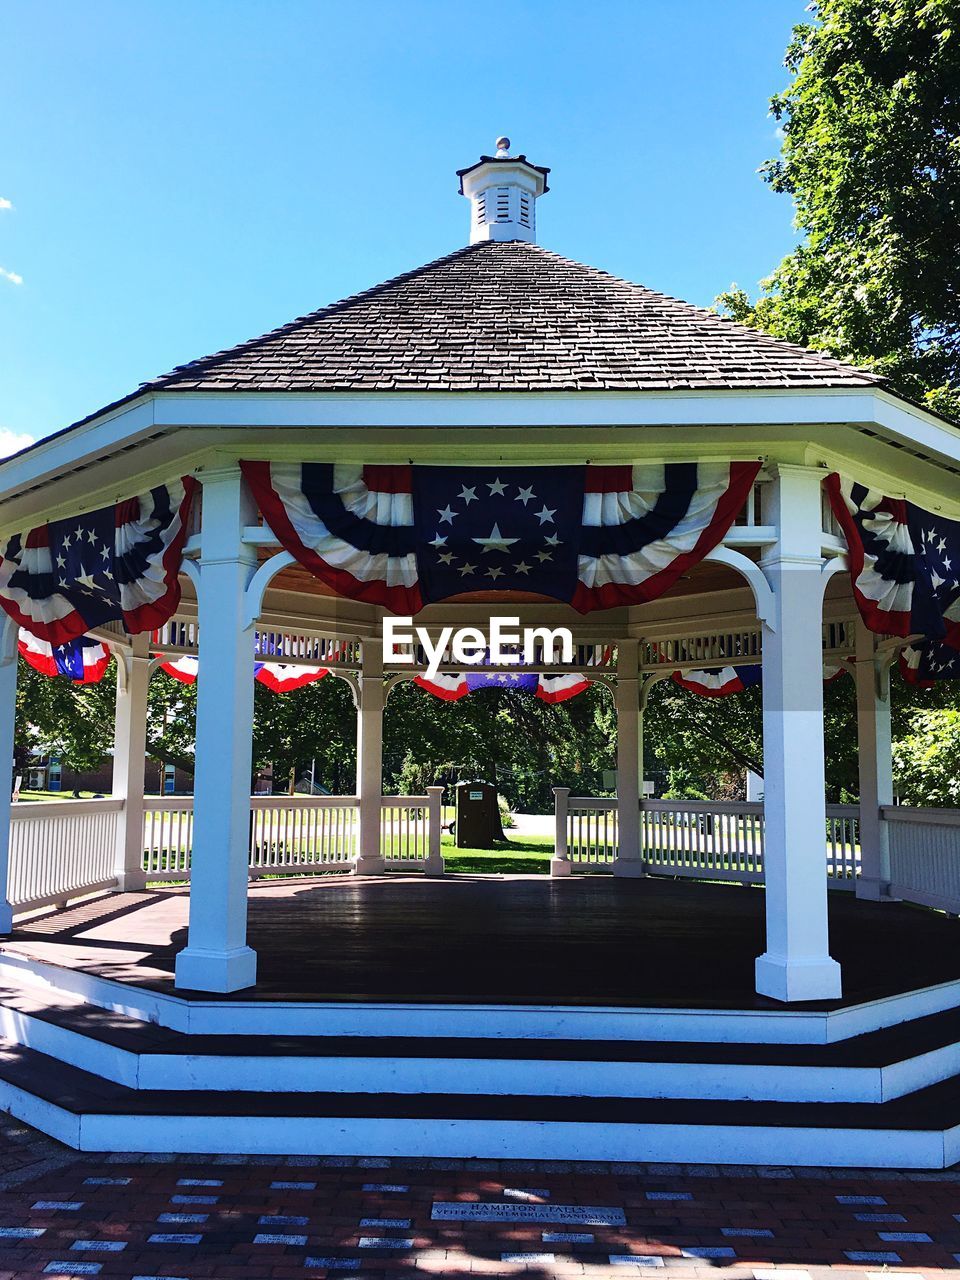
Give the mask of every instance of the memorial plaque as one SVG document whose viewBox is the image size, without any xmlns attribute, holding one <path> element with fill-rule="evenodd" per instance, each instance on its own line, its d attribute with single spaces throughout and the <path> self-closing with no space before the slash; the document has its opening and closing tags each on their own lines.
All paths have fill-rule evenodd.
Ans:
<svg viewBox="0 0 960 1280">
<path fill-rule="evenodd" d="M 663 1258 L 656 1255 L 609 1255 L 609 1264 L 614 1265 L 632 1266 L 638 1268 L 662 1268 L 664 1264 Z"/>
<path fill-rule="evenodd" d="M 408 1250 L 413 1248 L 414 1238 L 367 1237 L 363 1235 L 359 1240 L 359 1248 L 402 1250 Z"/>
<path fill-rule="evenodd" d="M 545 1243 L 580 1244 L 592 1244 L 596 1241 L 593 1233 L 553 1231 L 543 1231 L 540 1239 Z"/>
<path fill-rule="evenodd" d="M 555 1255 L 552 1253 L 501 1253 L 501 1261 L 507 1263 L 516 1263 L 529 1265 L 536 1264 L 551 1264 L 555 1263 Z"/>
<path fill-rule="evenodd" d="M 517 1188 L 503 1187 L 503 1194 L 506 1199 L 525 1201 L 547 1200 L 550 1199 L 551 1193 L 548 1189 L 538 1188 Z"/>
<path fill-rule="evenodd" d="M 612 1206 L 590 1206 L 509 1202 L 437 1202 L 432 1205 L 431 1220 L 459 1220 L 581 1224 L 595 1226 L 626 1226 L 624 1209 Z"/>
</svg>

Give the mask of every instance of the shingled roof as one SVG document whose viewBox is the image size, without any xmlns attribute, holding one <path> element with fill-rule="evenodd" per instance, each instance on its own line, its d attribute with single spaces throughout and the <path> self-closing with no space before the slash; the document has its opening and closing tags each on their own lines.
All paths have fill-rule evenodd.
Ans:
<svg viewBox="0 0 960 1280">
<path fill-rule="evenodd" d="M 533 243 L 490 241 L 474 244 L 238 346 L 182 366 L 144 385 L 154 390 L 283 392 L 428 391 L 731 390 L 772 388 L 833 388 L 877 385 L 879 378 L 798 346 L 780 342 L 707 311 L 554 254 Z"/>
</svg>

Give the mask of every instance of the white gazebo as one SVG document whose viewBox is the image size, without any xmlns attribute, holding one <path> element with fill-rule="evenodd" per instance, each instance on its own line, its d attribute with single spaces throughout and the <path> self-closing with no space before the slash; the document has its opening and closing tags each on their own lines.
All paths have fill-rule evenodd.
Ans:
<svg viewBox="0 0 960 1280">
<path fill-rule="evenodd" d="M 0 794 L 0 885 L 5 886 L 0 973 L 26 994 L 2 1025 L 18 1052 L 101 1074 L 121 1089 L 186 1090 L 173 1065 L 193 1034 L 485 1037 L 821 1047 L 960 1008 L 960 971 L 948 962 L 955 926 L 942 915 L 911 913 L 894 899 L 960 914 L 960 826 L 953 812 L 894 808 L 890 742 L 889 669 L 911 634 L 883 635 L 863 621 L 862 549 L 850 548 L 851 515 L 838 521 L 824 479 L 908 503 L 942 523 L 960 517 L 960 430 L 887 390 L 881 379 L 544 250 L 535 241 L 536 208 L 549 174 L 499 140 L 497 152 L 459 173 L 471 224 L 469 246 L 235 348 L 183 366 L 0 464 L 0 594 L 17 605 L 1 630 L 0 749 L 12 756 L 18 628 L 30 611 L 15 588 L 29 549 L 54 547 L 59 525 L 183 482 L 182 537 L 172 531 L 163 564 L 181 592 L 164 619 L 132 634 L 119 613 L 88 628 L 116 654 L 118 675 L 113 797 L 27 806 Z M 618 713 L 617 799 L 557 794 L 557 838 L 550 882 L 503 881 L 501 909 L 550 891 L 551 911 L 569 903 L 571 937 L 593 902 L 627 938 L 671 912 L 718 920 L 718 893 L 765 924 L 752 982 L 738 978 L 718 997 L 711 955 L 702 956 L 701 993 L 621 966 L 571 1001 L 564 968 L 518 1005 L 508 986 L 430 1000 L 428 966 L 404 989 L 336 987 L 314 971 L 336 917 L 406 900 L 466 928 L 472 882 L 443 877 L 440 787 L 418 797 L 381 794 L 382 714 L 391 687 L 423 667 L 423 652 L 384 656 L 381 623 L 402 590 L 433 638 L 447 625 L 487 628 L 492 614 L 574 633 L 574 659 L 542 670 L 580 673 L 609 687 Z M 895 1142 L 871 1110 L 951 1078 L 955 1032 L 898 1093 L 888 1081 L 828 1087 L 802 1062 L 739 1076 L 663 1057 L 630 1078 L 581 1086 L 559 1073 L 545 1095 L 715 1101 L 719 1120 L 584 1118 L 576 1136 L 534 1137 L 535 1118 L 519 1109 L 515 1136 L 500 1114 L 452 1118 L 445 1137 L 422 1116 L 337 1111 L 346 1148 L 456 1154 L 598 1152 L 636 1158 L 752 1159 L 934 1164 L 958 1158 L 946 1120 Z M 643 709 L 650 685 L 673 672 L 762 665 L 764 802 L 658 802 L 640 797 Z M 621 581 L 599 553 L 579 596 L 525 589 L 511 561 L 505 587 L 478 562 L 506 565 L 513 537 L 493 499 L 525 513 L 532 469 L 588 467 L 597 507 L 665 511 L 681 473 L 696 495 L 684 516 L 644 544 L 646 582 L 674 574 L 664 590 Z M 250 796 L 254 661 L 322 667 L 349 683 L 359 719 L 356 796 Z M 195 797 L 144 797 L 146 690 L 158 664 L 188 657 L 198 664 Z M 434 468 L 485 479 L 491 531 L 455 593 L 439 579 L 421 600 L 429 532 L 421 517 L 396 514 L 433 494 Z M 65 1107 L 54 1123 L 40 1065 L 24 1060 L 0 1081 L 5 1106 L 82 1146 L 164 1147 L 176 1130 L 134 1108 Z M 195 1149 L 333 1150 L 329 1114 L 322 1107 L 236 1124 L 237 1109 L 178 1108 L 152 1101 Z M 164 1077 L 106 1062 L 75 1028 L 55 1036 L 43 993 L 170 1030 Z M 823 664 L 843 665 L 857 682 L 860 806 L 825 805 Z M 723 1119 L 736 1098 L 764 1107 L 843 1102 L 869 1116 L 861 1119 Z M 464 1086 L 431 1075 L 433 1092 L 536 1094 L 515 1061 L 484 1072 L 483 1088 L 457 1058 Z M 917 931 L 901 965 L 871 933 L 858 938 L 849 981 L 832 909 L 855 928 Z M 190 1088 L 252 1090 L 254 1051 L 194 1071 Z M 330 518 L 342 515 L 380 531 L 367 546 L 371 577 L 339 560 L 345 535 Z M 85 581 L 99 608 L 110 590 L 84 562 L 64 592 Z M 366 1094 L 419 1092 L 370 1070 Z M 312 477 L 281 512 L 276 494 L 306 467 Z M 922 961 L 912 952 L 932 928 L 944 943 Z M 318 1038 L 307 1076 L 326 1089 Z M 855 966 L 872 945 L 876 984 Z M 448 662 L 443 671 L 487 671 L 483 663 Z M 545 525 L 568 517 L 544 501 Z M 614 883 L 572 874 L 611 871 Z M 397 565 L 421 564 L 417 583 Z M 151 602 L 172 600 L 155 581 Z"/>
</svg>

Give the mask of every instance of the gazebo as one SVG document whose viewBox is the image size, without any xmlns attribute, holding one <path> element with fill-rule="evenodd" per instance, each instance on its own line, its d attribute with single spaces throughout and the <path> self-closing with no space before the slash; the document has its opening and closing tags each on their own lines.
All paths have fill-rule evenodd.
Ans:
<svg viewBox="0 0 960 1280">
<path fill-rule="evenodd" d="M 540 248 L 534 227 L 549 170 L 499 147 L 457 175 L 470 210 L 470 245 L 239 346 L 184 365 L 0 464 L 0 746 L 12 756 L 19 635 L 58 650 L 87 637 L 116 655 L 118 677 L 113 796 L 100 800 L 16 805 L 0 794 L 0 970 L 7 986 L 0 1104 L 82 1147 L 540 1155 L 938 1165 L 959 1157 L 960 1113 L 952 1115 L 960 1037 L 960 825 L 954 812 L 895 807 L 890 746 L 890 666 L 947 679 L 960 638 L 960 591 L 949 556 L 960 549 L 960 430 L 890 391 L 879 378 Z M 444 877 L 440 787 L 414 797 L 382 795 L 382 712 L 391 687 L 425 669 L 422 645 L 383 650 L 383 618 L 407 615 L 431 637 L 507 615 L 544 633 L 529 669 L 603 683 L 615 699 L 618 737 L 616 799 L 556 793 L 556 849 L 550 879 Z M 643 708 L 650 685 L 677 672 L 693 683 L 731 669 L 762 669 L 764 802 L 657 802 L 641 795 Z M 355 796 L 250 796 L 254 667 L 262 662 L 348 681 L 359 719 Z M 147 687 L 158 666 L 195 659 L 198 673 L 195 796 L 144 797 Z M 857 681 L 860 805 L 825 805 L 822 690 L 825 664 Z M 445 674 L 490 672 L 480 648 L 472 661 L 444 660 Z M 552 661 L 548 632 L 570 629 L 573 653 Z"/>
</svg>

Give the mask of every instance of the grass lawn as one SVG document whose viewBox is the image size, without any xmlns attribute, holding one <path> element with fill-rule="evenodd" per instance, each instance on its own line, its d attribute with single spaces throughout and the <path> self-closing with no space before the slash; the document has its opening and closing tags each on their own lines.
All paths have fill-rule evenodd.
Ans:
<svg viewBox="0 0 960 1280">
<path fill-rule="evenodd" d="M 445 870 L 453 872 L 480 873 L 530 873 L 549 874 L 549 864 L 554 851 L 554 839 L 549 836 L 508 836 L 507 842 L 493 850 L 456 848 L 453 837 L 444 834 L 442 841 Z"/>
</svg>

